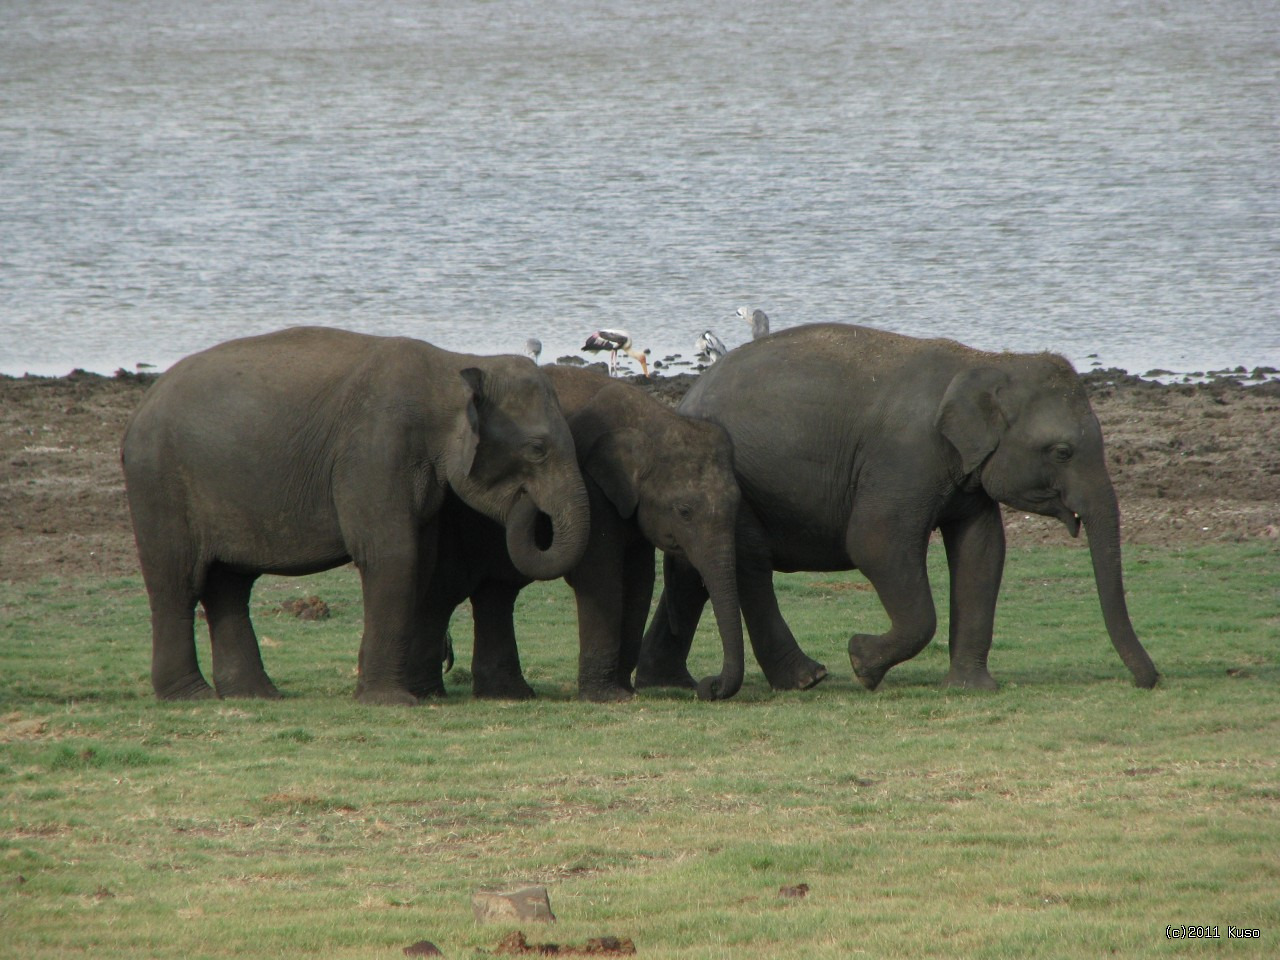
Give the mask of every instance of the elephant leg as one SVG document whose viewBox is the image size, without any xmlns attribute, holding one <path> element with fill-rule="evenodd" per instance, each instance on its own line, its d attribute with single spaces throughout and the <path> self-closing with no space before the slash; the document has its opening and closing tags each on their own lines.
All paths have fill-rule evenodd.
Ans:
<svg viewBox="0 0 1280 960">
<path fill-rule="evenodd" d="M 738 585 L 741 609 L 754 654 L 773 690 L 810 689 L 828 676 L 827 667 L 804 653 L 781 613 L 773 586 L 771 566 L 743 563 L 739 560 Z"/>
<path fill-rule="evenodd" d="M 449 653 L 448 627 L 456 605 L 430 591 L 422 603 L 422 614 L 411 637 L 406 678 L 406 686 L 417 699 L 444 697 L 446 693 L 443 676 L 444 662 Z"/>
<path fill-rule="evenodd" d="M 635 687 L 639 689 L 649 687 L 673 687 L 696 688 L 697 682 L 687 668 L 686 663 L 703 609 L 708 599 L 708 594 L 697 571 L 684 560 L 664 555 L 663 564 L 664 587 L 648 629 L 643 636 L 635 670 Z"/>
<path fill-rule="evenodd" d="M 566 579 L 575 593 L 579 631 L 579 651 L 578 694 L 580 699 L 600 702 L 621 701 L 634 697 L 634 691 L 620 682 L 621 639 L 624 611 L 625 572 L 623 534 L 617 529 L 601 529 L 605 520 L 594 515 L 591 541 L 581 563 Z"/>
<path fill-rule="evenodd" d="M 754 654 L 772 688 L 776 690 L 808 689 L 820 683 L 828 674 L 827 667 L 804 653 L 781 613 L 774 588 L 772 562 L 763 530 L 744 507 L 740 511 L 737 535 L 737 573 L 740 604 Z"/>
<path fill-rule="evenodd" d="M 150 550 L 140 549 L 151 611 L 152 641 L 151 679 L 156 698 L 163 700 L 188 700 L 214 698 L 216 694 L 201 672 L 197 657 L 194 631 L 195 611 L 199 590 L 196 585 L 202 577 L 177 557 L 155 557 Z"/>
<path fill-rule="evenodd" d="M 998 685 L 989 672 L 987 662 L 993 639 L 995 613 L 1005 558 L 1005 538 L 1000 506 L 993 502 L 989 507 L 971 518 L 945 525 L 941 527 L 950 573 L 950 613 L 949 634 L 950 670 L 944 683 L 948 686 L 995 691 Z"/>
<path fill-rule="evenodd" d="M 927 575 L 926 558 L 928 530 L 918 537 L 873 521 L 861 522 L 851 521 L 847 545 L 851 559 L 870 581 L 890 619 L 890 630 L 882 635 L 852 634 L 848 647 L 851 665 L 860 682 L 869 690 L 874 690 L 891 667 L 917 655 L 932 639 L 936 626 L 936 613 Z"/>
<path fill-rule="evenodd" d="M 639 662 L 646 622 L 649 616 L 655 583 L 655 550 L 647 541 L 632 544 L 627 551 L 624 562 L 624 598 L 617 669 L 617 681 L 619 686 L 634 692 L 631 677 Z"/>
<path fill-rule="evenodd" d="M 472 593 L 474 636 L 472 667 L 473 695 L 480 698 L 523 700 L 532 699 L 537 695 L 523 676 L 514 629 L 514 606 L 521 588 L 518 584 L 494 580 L 485 580 Z"/>
<path fill-rule="evenodd" d="M 362 578 L 364 610 L 364 633 L 360 648 L 356 699 L 367 704 L 413 705 L 421 702 L 410 686 L 411 677 L 410 660 L 415 649 L 421 650 L 426 645 L 419 636 L 426 613 L 424 600 L 436 560 L 438 532 L 435 523 L 425 525 L 415 538 L 413 524 L 406 519 L 405 523 L 383 525 L 376 550 L 358 551 L 355 561 Z"/>
<path fill-rule="evenodd" d="M 214 564 L 208 572 L 201 598 L 207 617 L 211 641 L 214 683 L 219 697 L 237 697 L 279 699 L 281 695 L 266 673 L 261 658 L 259 644 L 249 616 L 249 597 L 257 575 L 237 573 L 219 564 Z"/>
</svg>

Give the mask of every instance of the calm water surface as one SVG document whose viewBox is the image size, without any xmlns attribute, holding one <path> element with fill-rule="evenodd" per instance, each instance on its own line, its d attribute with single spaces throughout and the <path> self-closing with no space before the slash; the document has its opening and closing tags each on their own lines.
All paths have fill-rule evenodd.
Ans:
<svg viewBox="0 0 1280 960">
<path fill-rule="evenodd" d="M 988 349 L 1059 350 L 1078 364 L 1183 370 L 1280 364 L 1280 2 L 994 0 L 808 3 L 407 0 L 49 0 L 0 0 L 0 373 L 165 365 L 223 339 L 304 322 L 418 336 L 454 350 L 517 352 L 529 335 L 542 338 L 550 357 L 574 351 L 597 326 L 624 327 L 656 356 L 692 353 L 697 334 L 710 327 L 732 346 L 750 335 L 731 314 L 741 303 L 766 309 L 777 328 L 815 320 L 869 323 L 912 334 L 951 336 Z"/>
</svg>

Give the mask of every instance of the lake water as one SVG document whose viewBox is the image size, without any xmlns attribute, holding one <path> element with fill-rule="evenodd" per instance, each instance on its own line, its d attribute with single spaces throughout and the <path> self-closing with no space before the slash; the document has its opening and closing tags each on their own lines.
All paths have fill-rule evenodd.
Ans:
<svg viewBox="0 0 1280 960">
<path fill-rule="evenodd" d="M 1186 371 L 1280 363 L 1280 2 L 1002 0 L 797 3 L 417 0 L 0 0 L 0 373 L 163 366 L 218 341 L 302 322 L 419 336 L 451 350 L 517 353 L 530 335 L 545 343 L 544 359 L 575 351 L 596 327 L 623 327 L 656 357 L 692 354 L 695 338 L 709 327 L 733 347 L 750 336 L 732 312 L 742 303 L 767 310 L 776 329 L 814 320 L 858 322 L 995 349 L 1061 351 L 1079 365 Z"/>
</svg>

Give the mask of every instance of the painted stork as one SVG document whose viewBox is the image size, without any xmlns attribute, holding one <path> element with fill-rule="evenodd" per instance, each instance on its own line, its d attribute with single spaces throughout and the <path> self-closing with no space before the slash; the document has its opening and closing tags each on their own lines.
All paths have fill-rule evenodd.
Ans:
<svg viewBox="0 0 1280 960">
<path fill-rule="evenodd" d="M 530 338 L 525 341 L 524 351 L 525 355 L 532 359 L 535 363 L 539 362 L 540 354 L 542 350 L 542 342 L 536 338 Z"/>
<path fill-rule="evenodd" d="M 709 365 L 714 363 L 727 353 L 727 347 L 712 331 L 706 330 L 698 339 L 695 345 L 695 349 L 698 357 Z"/>
<path fill-rule="evenodd" d="M 737 308 L 736 315 L 752 325 L 752 338 L 756 339 L 765 336 L 769 333 L 769 319 L 763 311 L 758 309 L 752 310 L 745 306 Z"/>
<path fill-rule="evenodd" d="M 610 351 L 610 374 L 617 375 L 617 353 L 622 351 L 640 363 L 644 376 L 648 376 L 648 362 L 644 353 L 635 348 L 628 333 L 622 330 L 602 329 L 589 335 L 581 350 L 592 352 Z"/>
</svg>

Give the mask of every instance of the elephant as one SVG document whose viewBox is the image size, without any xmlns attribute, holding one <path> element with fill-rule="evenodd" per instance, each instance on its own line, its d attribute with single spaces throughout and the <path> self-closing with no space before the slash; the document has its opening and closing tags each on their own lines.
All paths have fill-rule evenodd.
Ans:
<svg viewBox="0 0 1280 960">
<path fill-rule="evenodd" d="M 547 378 L 524 356 L 477 357 L 447 351 L 411 338 L 373 336 L 324 327 L 298 327 L 223 343 L 179 361 L 152 386 L 127 425 L 121 450 L 126 489 L 152 620 L 152 685 L 159 699 L 281 696 L 264 669 L 249 612 L 249 594 L 259 574 L 304 575 L 353 561 L 361 576 L 365 616 L 355 697 L 363 703 L 415 704 L 420 700 L 409 688 L 409 653 L 422 626 L 425 589 L 437 564 L 438 514 L 448 492 L 505 527 L 504 545 L 517 569 L 537 580 L 558 577 L 577 563 L 588 544 L 589 505 L 569 430 Z M 196 601 L 205 609 L 211 638 L 213 689 L 201 674 L 192 633 Z"/>
<path fill-rule="evenodd" d="M 985 353 L 946 339 L 918 339 L 857 325 L 813 324 L 790 329 L 740 347 L 703 374 L 678 407 L 682 414 L 718 423 L 731 437 L 742 500 L 738 534 L 738 575 L 744 618 L 756 657 L 774 688 L 808 687 L 825 677 L 826 667 L 804 655 L 779 610 L 772 583 L 772 571 L 860 569 L 876 591 L 892 625 L 884 635 L 852 634 L 847 646 L 853 671 L 863 686 L 874 691 L 890 668 L 918 654 L 935 634 L 936 614 L 926 570 L 927 546 L 933 529 L 940 529 L 950 572 L 949 687 L 996 689 L 987 664 L 1005 555 L 1002 505 L 1059 519 L 1074 538 L 1085 525 L 1104 621 L 1112 642 L 1139 687 L 1153 688 L 1159 674 L 1135 633 L 1128 613 L 1122 575 L 1119 505 L 1106 468 L 1101 430 L 1075 369 L 1058 354 Z M 676 560 L 664 563 L 665 588 L 643 641 L 636 686 L 690 684 L 684 664 L 705 596 L 695 576 Z"/>
<path fill-rule="evenodd" d="M 723 645 L 722 671 L 695 684 L 701 700 L 726 699 L 740 690 L 744 673 L 742 625 L 734 569 L 737 510 L 740 498 L 733 471 L 732 448 L 723 430 L 710 423 L 684 418 L 642 390 L 592 371 L 551 365 L 544 367 L 567 417 L 590 500 L 590 540 L 581 561 L 564 575 L 576 597 L 579 633 L 579 698 L 595 701 L 622 701 L 635 695 L 631 682 L 654 588 L 656 547 L 685 561 L 709 593 Z M 419 672 L 414 690 L 420 696 L 444 694 L 440 665 L 446 651 L 446 630 L 455 607 L 470 597 L 474 613 L 473 694 L 482 697 L 529 698 L 535 694 L 522 675 L 513 624 L 513 609 L 518 593 L 530 580 L 512 565 L 502 548 L 498 526 L 453 497 L 442 512 L 442 561 L 431 584 L 425 646 L 414 660 Z"/>
</svg>

